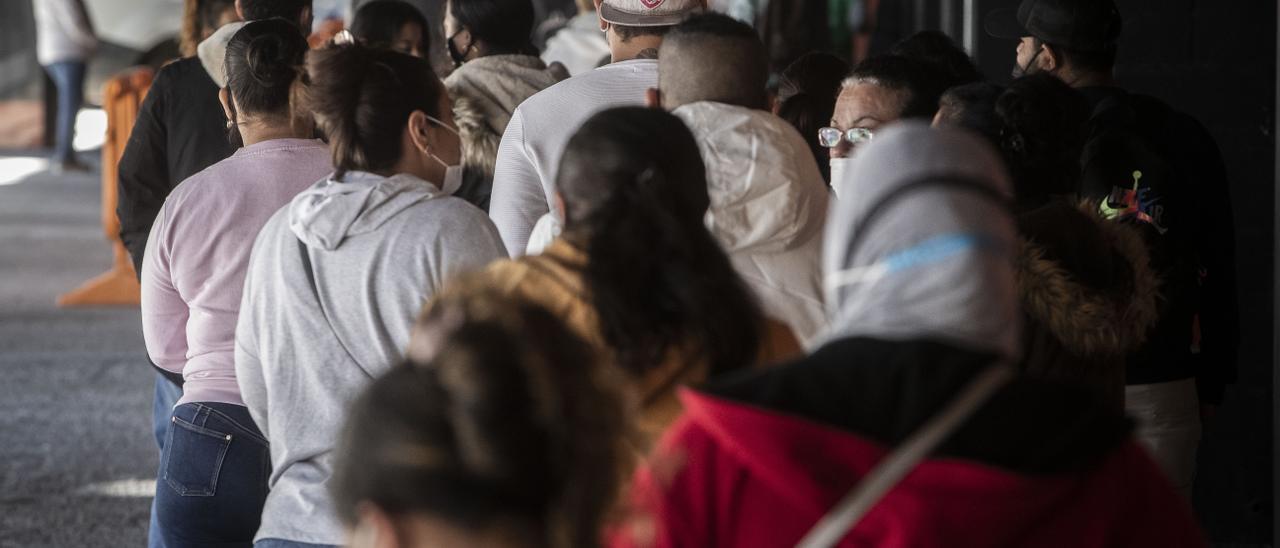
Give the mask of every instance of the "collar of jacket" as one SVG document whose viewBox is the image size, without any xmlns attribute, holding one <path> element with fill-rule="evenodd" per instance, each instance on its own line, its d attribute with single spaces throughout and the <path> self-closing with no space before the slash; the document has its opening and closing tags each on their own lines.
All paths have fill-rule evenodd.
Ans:
<svg viewBox="0 0 1280 548">
<path fill-rule="evenodd" d="M 901 443 L 959 393 L 972 378 L 999 359 L 995 355 L 961 349 L 944 342 L 928 340 L 893 341 L 864 337 L 835 340 L 805 358 L 780 367 L 741 373 L 715 380 L 700 392 L 755 407 L 799 417 L 866 438 L 888 447 Z M 1077 472 L 1092 466 L 1130 437 L 1131 425 L 1124 415 L 1091 391 L 1026 377 L 1015 380 L 995 395 L 934 452 L 940 457 L 970 460 L 1022 474 L 1043 475 Z"/>
</svg>

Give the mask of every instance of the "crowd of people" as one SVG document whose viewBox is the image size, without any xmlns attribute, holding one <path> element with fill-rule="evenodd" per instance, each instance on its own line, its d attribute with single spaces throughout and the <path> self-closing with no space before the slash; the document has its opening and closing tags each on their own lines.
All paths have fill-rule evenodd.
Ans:
<svg viewBox="0 0 1280 548">
<path fill-rule="evenodd" d="M 1111 0 L 1028 0 L 1035 8 L 989 14 L 987 32 L 1019 39 L 1012 84 L 987 83 L 964 51 L 939 32 L 922 32 L 854 65 L 828 53 L 810 52 L 776 74 L 760 31 L 697 0 L 593 0 L 538 52 L 531 0 L 449 0 L 441 22 L 398 0 L 364 2 L 348 29 L 313 48 L 311 0 L 188 0 L 185 57 L 162 68 L 143 104 L 119 168 L 121 232 L 141 278 L 144 339 L 157 374 L 153 423 L 160 455 L 149 545 L 259 548 L 465 546 L 1204 546 L 1188 504 L 1200 427 L 1231 380 L 1235 331 L 1232 236 L 1224 170 L 1212 141 L 1196 121 L 1149 97 L 1126 93 L 1111 78 L 1122 23 Z M 432 34 L 444 37 L 454 70 L 440 76 L 426 59 Z"/>
</svg>

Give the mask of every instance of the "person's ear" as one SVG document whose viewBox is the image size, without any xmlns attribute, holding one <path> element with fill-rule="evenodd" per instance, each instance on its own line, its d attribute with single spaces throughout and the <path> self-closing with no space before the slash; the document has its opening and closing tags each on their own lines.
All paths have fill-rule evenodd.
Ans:
<svg viewBox="0 0 1280 548">
<path fill-rule="evenodd" d="M 557 190 L 555 190 L 553 198 L 555 210 L 559 215 L 562 226 L 562 230 L 565 224 L 567 224 L 568 213 L 566 204 L 561 193 Z"/>
<path fill-rule="evenodd" d="M 662 97 L 660 89 L 654 87 L 646 89 L 646 106 L 655 109 L 662 109 Z"/>
<path fill-rule="evenodd" d="M 243 9 L 241 0 L 235 0 L 235 10 L 240 21 L 246 20 Z"/>
<path fill-rule="evenodd" d="M 373 504 L 366 502 L 361 502 L 357 507 L 357 525 L 352 529 L 349 545 L 353 548 L 394 548 L 402 545 L 400 536 L 397 528 L 389 515 Z"/>
<path fill-rule="evenodd" d="M 600 15 L 600 11 L 603 1 L 604 0 L 594 0 L 598 21 L 599 27 L 602 32 L 607 32 L 609 28 L 609 23 L 603 19 L 604 18 Z"/>
<path fill-rule="evenodd" d="M 426 155 L 432 145 L 431 140 L 428 134 L 428 130 L 430 123 L 425 114 L 421 110 L 416 110 L 410 115 L 406 130 L 407 130 L 409 138 L 415 149 L 420 153 Z"/>
<path fill-rule="evenodd" d="M 228 122 L 233 122 L 235 119 L 231 102 L 232 100 L 229 90 L 229 88 L 223 87 L 218 91 L 218 98 L 223 109 Z"/>
<path fill-rule="evenodd" d="M 1063 59 L 1058 51 L 1046 44 L 1041 44 L 1042 51 L 1041 55 L 1037 58 L 1037 62 L 1042 70 L 1046 72 L 1052 72 L 1062 66 Z"/>
</svg>

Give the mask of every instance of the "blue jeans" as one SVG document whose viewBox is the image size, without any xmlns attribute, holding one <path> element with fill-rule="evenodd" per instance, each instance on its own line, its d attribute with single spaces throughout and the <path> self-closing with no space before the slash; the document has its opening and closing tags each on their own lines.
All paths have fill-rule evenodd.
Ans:
<svg viewBox="0 0 1280 548">
<path fill-rule="evenodd" d="M 66 61 L 49 64 L 45 68 L 58 90 L 55 150 L 51 159 L 55 162 L 65 162 L 74 159 L 73 141 L 76 117 L 83 104 L 86 63 L 82 61 Z"/>
<path fill-rule="evenodd" d="M 153 431 L 159 451 L 163 457 L 164 443 L 167 437 L 173 409 L 183 393 L 180 387 L 168 379 L 157 371 L 153 401 Z M 155 498 L 151 507 L 148 537 L 148 548 L 165 548 L 156 513 Z"/>
<path fill-rule="evenodd" d="M 270 538 L 263 539 L 255 543 L 253 548 L 339 548 L 334 545 L 327 545 L 307 543 L 281 539 Z"/>
<path fill-rule="evenodd" d="M 244 406 L 220 403 L 188 403 L 175 407 L 162 455 L 155 502 L 160 528 L 166 548 L 197 547 L 251 547 L 259 524 L 268 489 L 267 484 L 270 473 L 268 445 Z"/>
</svg>

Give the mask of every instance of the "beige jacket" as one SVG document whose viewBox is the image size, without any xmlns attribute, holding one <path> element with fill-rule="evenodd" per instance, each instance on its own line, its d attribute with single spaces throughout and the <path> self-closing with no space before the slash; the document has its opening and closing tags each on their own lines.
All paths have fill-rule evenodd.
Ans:
<svg viewBox="0 0 1280 548">
<path fill-rule="evenodd" d="M 452 72 L 444 81 L 454 105 L 454 116 L 462 141 L 463 161 L 466 171 L 463 187 L 457 195 L 487 210 L 487 206 L 499 144 L 514 111 L 525 99 L 567 77 L 567 72 L 562 65 L 555 64 L 548 68 L 539 57 L 524 55 L 495 55 L 473 59 Z"/>
<path fill-rule="evenodd" d="M 481 275 L 480 283 L 506 294 L 529 300 L 545 307 L 605 356 L 611 354 L 601 336 L 596 315 L 586 296 L 585 286 L 580 271 L 586 265 L 586 255 L 563 239 L 557 240 L 540 255 L 494 262 Z M 641 377 L 633 377 L 625 379 L 625 386 L 638 415 L 637 424 L 640 435 L 640 453 L 645 452 L 682 410 L 675 394 L 679 386 L 701 383 L 707 379 L 707 363 L 690 363 L 683 352 L 672 352 L 667 360 Z M 784 325 L 773 321 L 766 321 L 767 326 L 757 365 L 772 365 L 800 354 L 800 346 L 791 330 Z"/>
</svg>

